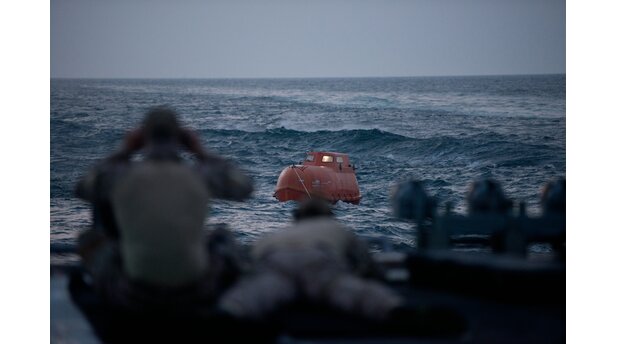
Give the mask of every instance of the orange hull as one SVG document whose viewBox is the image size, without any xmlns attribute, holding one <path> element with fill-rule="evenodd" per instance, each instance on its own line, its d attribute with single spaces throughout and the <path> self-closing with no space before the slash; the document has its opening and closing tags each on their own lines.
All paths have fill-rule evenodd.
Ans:
<svg viewBox="0 0 617 344">
<path fill-rule="evenodd" d="M 321 198 L 329 201 L 335 203 L 340 200 L 346 202 L 356 204 L 360 202 L 361 197 L 354 169 L 349 163 L 347 155 L 337 153 L 323 152 L 310 152 L 305 161 L 300 165 L 293 165 L 284 169 L 279 177 L 273 197 L 282 202 L 293 200 L 300 201 L 310 198 Z"/>
</svg>

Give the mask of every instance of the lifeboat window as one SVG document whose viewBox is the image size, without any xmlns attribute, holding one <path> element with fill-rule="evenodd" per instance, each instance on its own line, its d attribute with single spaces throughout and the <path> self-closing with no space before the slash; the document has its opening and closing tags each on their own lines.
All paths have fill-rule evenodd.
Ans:
<svg viewBox="0 0 617 344">
<path fill-rule="evenodd" d="M 333 157 L 328 155 L 324 155 L 322 158 L 322 162 L 331 162 L 333 161 Z"/>
<path fill-rule="evenodd" d="M 307 156 L 305 160 L 308 161 L 314 161 L 314 156 L 310 154 L 308 155 Z"/>
<path fill-rule="evenodd" d="M 339 163 L 343 163 L 343 158 L 341 157 L 336 157 L 336 162 Z"/>
</svg>

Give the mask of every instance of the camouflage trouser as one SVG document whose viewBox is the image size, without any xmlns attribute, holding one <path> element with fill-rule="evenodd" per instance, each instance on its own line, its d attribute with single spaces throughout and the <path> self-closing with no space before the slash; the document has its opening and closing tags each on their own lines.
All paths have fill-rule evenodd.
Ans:
<svg viewBox="0 0 617 344">
<path fill-rule="evenodd" d="M 302 299 L 331 306 L 342 311 L 374 319 L 384 319 L 392 309 L 402 304 L 402 299 L 387 287 L 376 281 L 361 278 L 352 274 L 343 262 L 327 251 L 316 248 L 302 251 L 280 250 L 269 254 L 258 262 L 258 269 L 256 273 L 244 278 L 222 296 L 219 304 L 222 309 L 238 317 L 258 318 L 265 316 L 286 304 Z"/>
<path fill-rule="evenodd" d="M 83 233 L 81 242 L 96 242 L 96 245 L 81 245 L 84 249 L 80 250 L 82 261 L 92 287 L 101 298 L 108 304 L 127 309 L 138 311 L 147 311 L 151 309 L 160 309 L 177 310 L 181 312 L 199 312 L 205 307 L 211 306 L 219 295 L 236 280 L 240 273 L 241 265 L 238 248 L 230 232 L 225 229 L 219 228 L 209 232 L 204 243 L 204 250 L 208 252 L 209 266 L 202 277 L 193 283 L 180 287 L 168 288 L 149 285 L 130 280 L 123 271 L 122 258 L 117 242 L 102 237 L 94 229 Z"/>
</svg>

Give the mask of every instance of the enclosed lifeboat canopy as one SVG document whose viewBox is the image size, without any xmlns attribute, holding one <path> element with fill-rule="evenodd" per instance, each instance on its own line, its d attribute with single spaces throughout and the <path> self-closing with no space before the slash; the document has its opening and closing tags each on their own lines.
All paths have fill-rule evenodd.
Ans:
<svg viewBox="0 0 617 344">
<path fill-rule="evenodd" d="M 321 198 L 334 203 L 340 200 L 346 202 L 356 204 L 360 202 L 361 197 L 355 173 L 355 167 L 351 165 L 347 154 L 331 152 L 309 152 L 302 164 L 288 166 L 280 173 L 274 194 L 275 198 L 282 202 L 293 200 L 298 201 L 313 198 Z"/>
</svg>

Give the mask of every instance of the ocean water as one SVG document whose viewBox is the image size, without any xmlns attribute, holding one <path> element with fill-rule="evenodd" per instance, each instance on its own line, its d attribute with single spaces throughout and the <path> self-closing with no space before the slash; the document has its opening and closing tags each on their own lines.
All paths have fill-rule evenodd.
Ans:
<svg viewBox="0 0 617 344">
<path fill-rule="evenodd" d="M 227 223 L 244 243 L 249 243 L 266 233 L 289 225 L 294 202 L 280 203 L 272 196 L 278 176 L 284 167 L 300 161 L 308 150 L 326 150 L 347 153 L 358 168 L 357 175 L 363 199 L 358 206 L 340 202 L 334 208 L 336 217 L 364 237 L 388 239 L 398 248 L 415 247 L 414 225 L 393 217 L 389 198 L 392 187 L 398 182 L 411 177 L 423 180 L 429 193 L 437 197 L 440 203 L 453 202 L 455 211 L 464 213 L 466 209 L 464 199 L 470 183 L 477 178 L 490 177 L 499 181 L 510 199 L 526 202 L 531 214 L 539 214 L 539 192 L 543 184 L 556 176 L 565 176 L 566 160 L 566 75 L 526 76 L 284 79 L 123 80 L 51 79 L 51 162 L 50 229 L 51 243 L 72 243 L 78 232 L 90 225 L 90 206 L 72 196 L 75 183 L 98 160 L 119 147 L 123 134 L 138 125 L 148 107 L 165 104 L 177 109 L 184 125 L 195 129 L 208 149 L 233 160 L 254 178 L 256 189 L 252 198 L 244 203 L 213 200 L 209 223 Z"/>
</svg>

